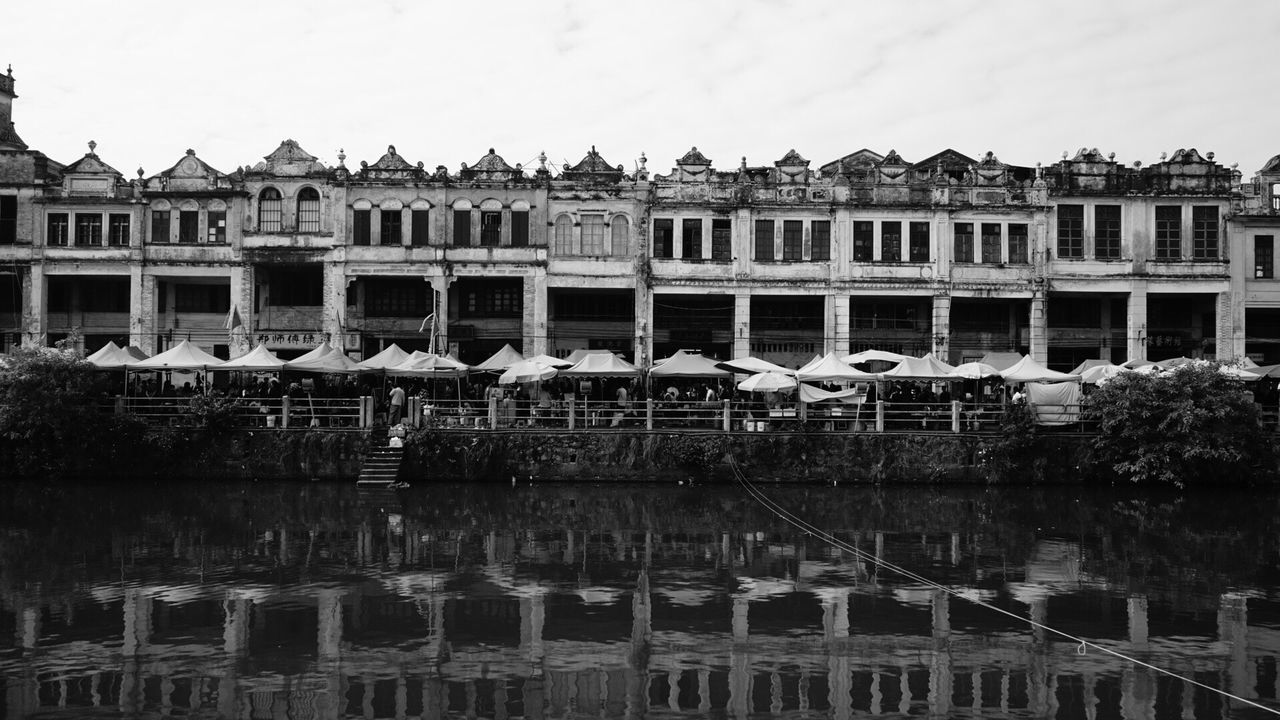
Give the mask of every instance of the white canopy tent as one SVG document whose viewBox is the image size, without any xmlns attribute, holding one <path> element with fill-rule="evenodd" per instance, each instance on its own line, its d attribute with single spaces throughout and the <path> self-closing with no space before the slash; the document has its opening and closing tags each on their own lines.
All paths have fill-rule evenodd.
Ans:
<svg viewBox="0 0 1280 720">
<path fill-rule="evenodd" d="M 955 368 L 936 359 L 931 354 L 921 358 L 906 358 L 893 368 L 881 374 L 881 378 L 885 380 L 956 380 L 963 379 L 951 375 Z"/>
<path fill-rule="evenodd" d="M 516 384 L 541 381 L 553 378 L 559 374 L 558 369 L 533 360 L 523 360 L 512 364 L 504 370 L 498 379 L 498 384 Z"/>
<path fill-rule="evenodd" d="M 869 382 L 879 380 L 878 375 L 857 370 L 842 360 L 834 351 L 818 358 L 796 371 L 795 375 L 800 382 Z"/>
<path fill-rule="evenodd" d="M 472 370 L 487 372 L 501 372 L 526 359 L 509 344 L 505 344 L 501 349 L 479 364 L 472 366 Z"/>
<path fill-rule="evenodd" d="M 798 382 L 794 376 L 777 372 L 761 372 L 751 376 L 737 385 L 738 389 L 745 392 L 776 392 L 797 388 Z"/>
<path fill-rule="evenodd" d="M 785 367 L 751 356 L 746 356 L 717 363 L 717 367 L 731 371 L 735 373 L 752 374 L 771 372 L 794 375 L 795 371 Z"/>
<path fill-rule="evenodd" d="M 280 359 L 266 348 L 265 344 L 259 343 L 256 347 L 243 355 L 228 361 L 219 366 L 218 370 L 253 371 L 267 372 L 282 370 L 286 365 L 286 361 Z"/>
<path fill-rule="evenodd" d="M 877 361 L 896 363 L 900 362 L 910 356 L 892 352 L 873 349 L 859 352 L 840 358 L 845 362 L 851 364 L 857 364 L 866 362 Z"/>
<path fill-rule="evenodd" d="M 732 376 L 733 372 L 719 367 L 717 362 L 699 354 L 690 354 L 680 349 L 670 357 L 663 360 L 650 369 L 649 373 L 651 377 L 669 378 L 674 377 L 698 377 L 727 378 Z"/>
<path fill-rule="evenodd" d="M 188 340 L 184 339 L 174 347 L 153 357 L 143 360 L 136 361 L 128 365 L 128 370 L 205 370 L 222 365 L 224 361 L 199 348 Z"/>
<path fill-rule="evenodd" d="M 1080 375 L 1059 372 L 1051 370 L 1035 361 L 1030 356 L 1026 356 L 1009 368 L 1002 370 L 1000 374 L 1006 383 L 1028 382 L 1047 383 L 1080 381 Z"/>
<path fill-rule="evenodd" d="M 389 368 L 403 363 L 410 355 L 402 349 L 397 344 L 393 343 L 377 354 L 356 364 L 363 371 L 384 371 Z"/>
</svg>

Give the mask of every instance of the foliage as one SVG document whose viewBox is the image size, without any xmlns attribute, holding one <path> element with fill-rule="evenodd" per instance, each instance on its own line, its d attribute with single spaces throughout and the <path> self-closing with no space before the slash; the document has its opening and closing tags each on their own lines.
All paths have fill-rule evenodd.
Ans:
<svg viewBox="0 0 1280 720">
<path fill-rule="evenodd" d="M 115 416 L 103 410 L 101 403 L 106 402 L 109 379 L 79 357 L 77 352 L 60 348 L 20 348 L 10 355 L 0 369 L 0 438 L 10 445 L 15 475 L 67 475 L 84 474 L 112 463 L 125 462 L 132 443 L 143 443 L 143 427 L 131 418 Z"/>
<path fill-rule="evenodd" d="M 215 430 L 228 430 L 235 426 L 238 414 L 242 404 L 238 398 L 227 397 L 211 394 L 200 393 L 192 396 L 189 403 L 189 408 L 197 426 Z"/>
<path fill-rule="evenodd" d="M 1007 405 L 1000 419 L 998 436 L 993 440 L 984 444 L 977 452 L 977 464 L 989 482 L 1022 482 L 1043 480 L 1048 460 L 1042 444 L 1037 436 L 1035 418 L 1028 403 L 1019 402 Z"/>
<path fill-rule="evenodd" d="M 1093 446 L 1099 462 L 1134 482 L 1168 482 L 1180 487 L 1189 480 L 1206 479 L 1248 480 L 1260 476 L 1260 468 L 1271 468 L 1272 458 L 1261 422 L 1260 411 L 1241 381 L 1221 372 L 1217 363 L 1195 362 L 1161 374 L 1122 373 L 1101 386 L 1086 399 L 1086 418 L 1098 423 L 1100 433 Z"/>
</svg>

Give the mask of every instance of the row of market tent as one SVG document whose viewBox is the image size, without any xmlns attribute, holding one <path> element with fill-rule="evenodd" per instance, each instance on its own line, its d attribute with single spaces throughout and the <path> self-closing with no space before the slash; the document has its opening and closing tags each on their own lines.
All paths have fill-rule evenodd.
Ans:
<svg viewBox="0 0 1280 720">
<path fill-rule="evenodd" d="M 268 372 L 286 370 L 323 373 L 382 373 L 394 377 L 459 378 L 473 372 L 497 373 L 499 385 L 535 382 L 557 377 L 637 377 L 645 371 L 608 350 L 580 350 L 563 359 L 541 354 L 527 358 L 508 345 L 483 362 L 471 367 L 451 356 L 420 351 L 406 352 L 394 344 L 362 362 L 352 361 L 346 354 L 324 343 L 294 360 L 282 360 L 261 344 L 242 356 L 224 362 L 185 339 L 172 348 L 151 358 L 135 347 L 122 348 L 111 342 L 85 359 L 99 368 L 133 371 L 198 370 Z M 853 383 L 883 381 L 948 381 L 998 378 L 1007 383 L 1103 382 L 1124 371 L 1159 372 L 1195 361 L 1186 357 L 1155 362 L 1136 360 L 1117 365 L 1101 360 L 1087 360 L 1068 373 L 1054 371 L 1018 353 L 989 353 L 979 361 L 952 366 L 931 355 L 918 358 L 885 351 L 873 350 L 843 356 L 832 352 L 794 370 L 752 356 L 722 361 L 683 351 L 655 362 L 647 374 L 656 378 L 728 378 L 744 374 L 750 376 L 738 384 L 739 390 L 773 392 L 793 389 L 808 383 Z M 1259 367 L 1246 360 L 1240 367 L 1224 366 L 1223 370 L 1245 381 L 1280 376 L 1280 365 Z M 881 372 L 864 371 L 854 367 L 870 362 L 893 366 Z M 808 385 L 810 397 L 824 392 Z"/>
</svg>

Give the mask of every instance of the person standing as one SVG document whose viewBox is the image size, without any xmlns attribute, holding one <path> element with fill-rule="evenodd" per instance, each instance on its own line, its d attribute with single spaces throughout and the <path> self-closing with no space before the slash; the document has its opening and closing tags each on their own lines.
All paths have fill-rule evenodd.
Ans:
<svg viewBox="0 0 1280 720">
<path fill-rule="evenodd" d="M 398 381 L 393 387 L 390 393 L 390 406 L 388 420 L 389 424 L 393 426 L 400 424 L 402 414 L 402 410 L 405 404 L 406 396 L 405 392 Z"/>
</svg>

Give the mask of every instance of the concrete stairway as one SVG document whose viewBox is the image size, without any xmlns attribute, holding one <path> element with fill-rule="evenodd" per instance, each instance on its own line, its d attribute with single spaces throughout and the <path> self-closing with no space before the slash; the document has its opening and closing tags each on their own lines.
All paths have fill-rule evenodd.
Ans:
<svg viewBox="0 0 1280 720">
<path fill-rule="evenodd" d="M 397 482 L 403 455 L 403 447 L 380 447 L 373 449 L 369 455 L 365 457 L 357 483 L 358 486 L 365 486 L 384 487 L 393 485 Z"/>
</svg>

